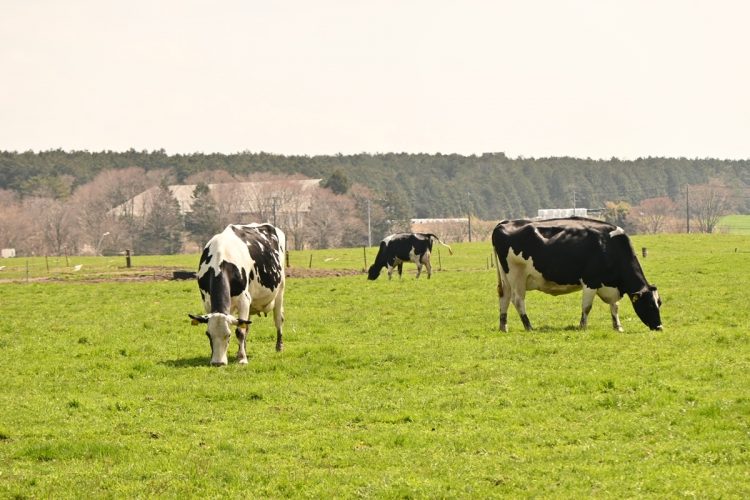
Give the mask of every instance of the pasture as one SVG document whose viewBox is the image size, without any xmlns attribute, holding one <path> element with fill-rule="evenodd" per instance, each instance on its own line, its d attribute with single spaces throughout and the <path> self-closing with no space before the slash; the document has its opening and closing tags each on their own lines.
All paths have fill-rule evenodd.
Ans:
<svg viewBox="0 0 750 500">
<path fill-rule="evenodd" d="M 405 279 L 366 281 L 365 274 L 287 279 L 285 351 L 275 353 L 273 319 L 255 317 L 248 340 L 248 366 L 235 365 L 236 340 L 230 343 L 230 366 L 209 368 L 210 349 L 202 328 L 191 326 L 186 313 L 202 312 L 196 283 L 188 280 L 84 281 L 72 274 L 61 281 L 0 283 L 0 381 L 0 497 L 375 497 L 704 497 L 747 498 L 750 494 L 750 237 L 733 235 L 659 235 L 632 237 L 635 248 L 648 247 L 648 257 L 640 259 L 648 279 L 660 288 L 664 332 L 651 333 L 625 300 L 620 305 L 625 334 L 611 331 L 608 307 L 596 300 L 586 333 L 576 330 L 580 313 L 580 294 L 552 297 L 534 291 L 527 296 L 528 313 L 537 331 L 526 333 L 514 308 L 509 313 L 509 334 L 499 333 L 495 269 L 487 269 L 490 243 L 455 244 L 453 257 L 441 254 L 443 270 L 416 282 L 414 265 L 404 265 Z M 329 269 L 362 269 L 361 249 L 291 253 L 292 266 L 306 267 L 311 254 L 315 265 Z M 197 266 L 198 255 L 155 261 L 155 265 Z"/>
<path fill-rule="evenodd" d="M 721 218 L 718 225 L 718 231 L 724 233 L 747 235 L 750 235 L 750 215 L 730 215 Z"/>
</svg>

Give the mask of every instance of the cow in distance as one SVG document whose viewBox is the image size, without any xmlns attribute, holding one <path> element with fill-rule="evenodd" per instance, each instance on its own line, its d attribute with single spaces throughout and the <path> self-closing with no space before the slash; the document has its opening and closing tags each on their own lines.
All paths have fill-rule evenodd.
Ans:
<svg viewBox="0 0 750 500">
<path fill-rule="evenodd" d="M 427 270 L 428 280 L 431 276 L 432 270 L 430 259 L 433 244 L 433 240 L 448 248 L 450 254 L 453 255 L 450 246 L 440 241 L 438 237 L 431 233 L 397 233 L 388 236 L 381 241 L 375 261 L 368 271 L 368 280 L 374 280 L 378 278 L 383 268 L 387 268 L 388 276 L 391 280 L 393 271 L 396 268 L 400 279 L 402 275 L 403 262 L 414 262 L 417 266 L 416 278 L 420 277 L 423 264 Z"/>
</svg>

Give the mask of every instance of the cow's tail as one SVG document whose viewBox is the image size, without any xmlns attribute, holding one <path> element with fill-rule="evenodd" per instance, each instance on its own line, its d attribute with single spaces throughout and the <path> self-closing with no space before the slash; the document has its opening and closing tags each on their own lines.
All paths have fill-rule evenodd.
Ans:
<svg viewBox="0 0 750 500">
<path fill-rule="evenodd" d="M 493 258 L 497 274 L 497 289 L 498 297 L 502 298 L 504 294 L 503 287 L 503 271 L 500 253 L 501 244 L 500 240 L 503 221 L 493 230 L 492 236 Z"/>
<path fill-rule="evenodd" d="M 450 255 L 454 255 L 450 246 L 442 242 L 436 235 L 431 233 L 427 233 L 426 236 L 433 238 L 439 243 L 444 246 L 447 247 Z"/>
<path fill-rule="evenodd" d="M 372 266 L 368 270 L 368 280 L 376 280 L 379 276 L 381 271 L 386 265 L 386 242 L 381 241 L 378 253 Z"/>
<path fill-rule="evenodd" d="M 502 275 L 500 259 L 496 249 L 493 245 L 493 258 L 496 269 L 497 275 L 497 289 L 498 297 L 502 298 L 503 296 Z"/>
</svg>

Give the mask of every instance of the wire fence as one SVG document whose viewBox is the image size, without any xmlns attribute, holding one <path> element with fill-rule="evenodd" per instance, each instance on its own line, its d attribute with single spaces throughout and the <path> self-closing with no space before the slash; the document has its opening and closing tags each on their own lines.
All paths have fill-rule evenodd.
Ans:
<svg viewBox="0 0 750 500">
<path fill-rule="evenodd" d="M 178 265 L 170 264 L 166 257 L 163 263 L 140 265 L 134 268 L 129 255 L 108 257 L 72 256 L 16 257 L 0 259 L 0 281 L 36 281 L 45 279 L 66 280 L 81 280 L 99 278 L 122 278 L 126 277 L 139 278 L 148 277 L 161 278 Z"/>
</svg>

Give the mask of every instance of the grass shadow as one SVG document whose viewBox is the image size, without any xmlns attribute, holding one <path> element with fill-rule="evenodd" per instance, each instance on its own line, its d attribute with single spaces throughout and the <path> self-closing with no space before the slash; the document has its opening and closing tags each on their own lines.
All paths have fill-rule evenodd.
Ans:
<svg viewBox="0 0 750 500">
<path fill-rule="evenodd" d="M 560 325 L 556 325 L 546 324 L 547 325 L 534 326 L 532 333 L 585 333 L 585 330 L 581 330 L 578 326 L 570 325 L 564 326 Z"/>
<path fill-rule="evenodd" d="M 196 357 L 179 359 L 167 360 L 159 362 L 159 364 L 170 367 L 175 368 L 209 367 L 210 367 L 210 358 L 203 356 L 201 357 Z"/>
</svg>

